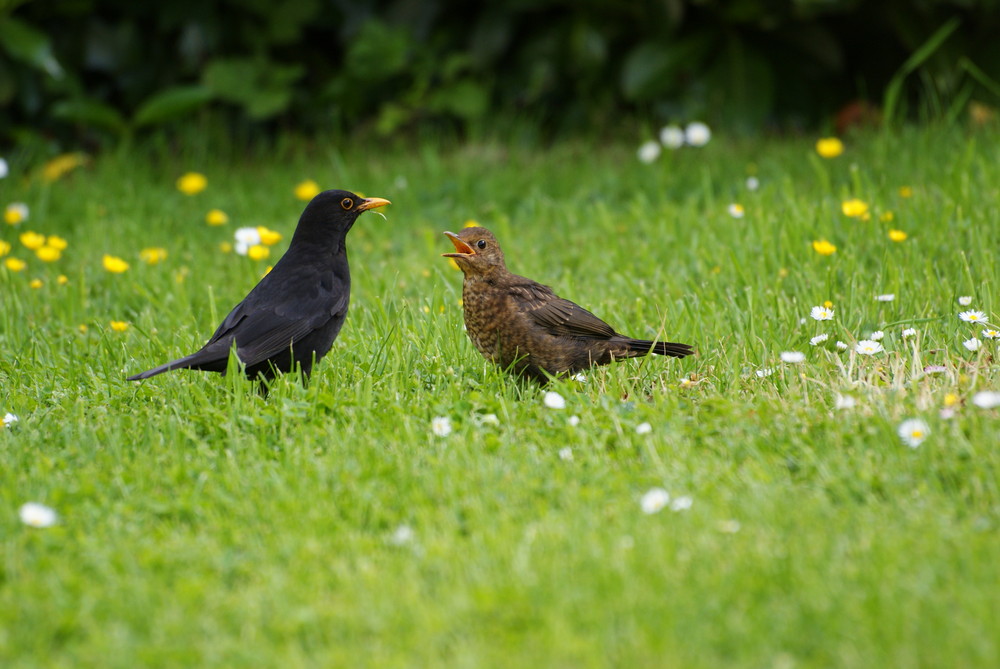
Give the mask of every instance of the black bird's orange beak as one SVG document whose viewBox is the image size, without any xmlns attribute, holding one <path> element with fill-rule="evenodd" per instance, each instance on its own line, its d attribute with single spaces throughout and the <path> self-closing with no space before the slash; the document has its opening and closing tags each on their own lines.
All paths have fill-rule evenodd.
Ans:
<svg viewBox="0 0 1000 669">
<path fill-rule="evenodd" d="M 360 212 L 381 207 L 392 203 L 388 200 L 383 198 L 374 197 L 365 199 L 358 203 L 356 210 Z"/>
<path fill-rule="evenodd" d="M 462 257 L 476 254 L 476 251 L 469 245 L 463 241 L 454 233 L 446 231 L 444 233 L 452 242 L 457 252 L 453 253 L 445 253 L 441 255 L 444 257 Z"/>
</svg>

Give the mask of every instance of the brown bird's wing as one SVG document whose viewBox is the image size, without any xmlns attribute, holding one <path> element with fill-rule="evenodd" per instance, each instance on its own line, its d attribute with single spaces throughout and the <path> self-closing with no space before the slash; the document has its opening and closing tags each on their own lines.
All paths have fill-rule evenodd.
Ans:
<svg viewBox="0 0 1000 669">
<path fill-rule="evenodd" d="M 590 312 L 571 301 L 559 297 L 548 287 L 529 280 L 513 284 L 510 288 L 510 292 L 519 306 L 521 311 L 552 335 L 605 339 L 609 339 L 617 334 L 612 327 Z"/>
</svg>

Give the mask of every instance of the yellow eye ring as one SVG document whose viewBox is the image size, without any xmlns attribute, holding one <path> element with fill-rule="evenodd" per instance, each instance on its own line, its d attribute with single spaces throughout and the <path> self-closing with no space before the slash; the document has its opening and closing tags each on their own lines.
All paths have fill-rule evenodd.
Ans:
<svg viewBox="0 0 1000 669">
<path fill-rule="evenodd" d="M 344 210 L 350 210 L 354 205 L 353 199 L 348 198 L 344 198 L 340 204 Z"/>
</svg>

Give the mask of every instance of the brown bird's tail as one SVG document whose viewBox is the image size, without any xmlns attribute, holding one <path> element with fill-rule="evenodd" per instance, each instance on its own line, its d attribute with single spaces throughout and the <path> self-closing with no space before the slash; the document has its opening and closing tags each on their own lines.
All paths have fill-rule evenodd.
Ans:
<svg viewBox="0 0 1000 669">
<path fill-rule="evenodd" d="M 651 352 L 655 354 L 680 358 L 685 357 L 694 353 L 694 349 L 690 345 L 672 342 L 643 340 L 627 338 L 624 343 L 630 351 L 634 352 L 639 355 L 645 355 Z"/>
</svg>

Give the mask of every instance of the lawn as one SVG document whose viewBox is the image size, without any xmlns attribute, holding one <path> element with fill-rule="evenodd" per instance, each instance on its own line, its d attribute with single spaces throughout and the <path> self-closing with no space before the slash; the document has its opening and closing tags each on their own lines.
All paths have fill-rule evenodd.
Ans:
<svg viewBox="0 0 1000 669">
<path fill-rule="evenodd" d="M 564 141 L 549 147 L 475 143 L 289 142 L 249 152 L 152 143 L 97 155 L 51 182 L 40 174 L 44 160 L 8 155 L 10 174 L 0 182 L 0 205 L 26 203 L 28 220 L 0 227 L 0 346 L 0 413 L 17 417 L 0 430 L 0 661 L 2 667 L 106 667 L 983 667 L 1000 665 L 1000 413 L 986 391 L 1000 391 L 999 341 L 962 313 L 1000 322 L 997 130 L 927 129 L 852 136 L 838 158 L 818 156 L 813 138 L 738 140 L 719 132 L 706 147 L 666 151 L 650 165 L 637 160 L 638 141 Z M 364 213 L 348 237 L 354 293 L 345 328 L 307 387 L 285 376 L 264 397 L 241 377 L 177 371 L 134 385 L 123 378 L 197 349 L 285 248 L 303 204 L 293 191 L 305 179 L 392 200 L 385 219 Z M 508 377 L 478 356 L 462 329 L 461 274 L 439 255 L 453 248 L 442 234 L 471 220 L 496 233 L 512 270 L 548 284 L 628 334 L 694 344 L 696 356 L 625 361 L 543 388 Z M 264 226 L 283 235 L 260 260 L 221 250 L 241 226 Z M 66 240 L 58 259 L 43 262 L 20 238 L 29 231 Z M 52 527 L 32 528 L 18 517 L 27 502 L 43 503 L 59 515 Z M 206 175 L 206 189 L 186 196 L 175 182 L 189 170 Z M 124 272 L 105 269 L 105 254 L 128 263 Z M 224 226 L 205 223 L 214 207 L 227 214 Z M 826 302 L 833 319 L 812 317 Z"/>
</svg>

